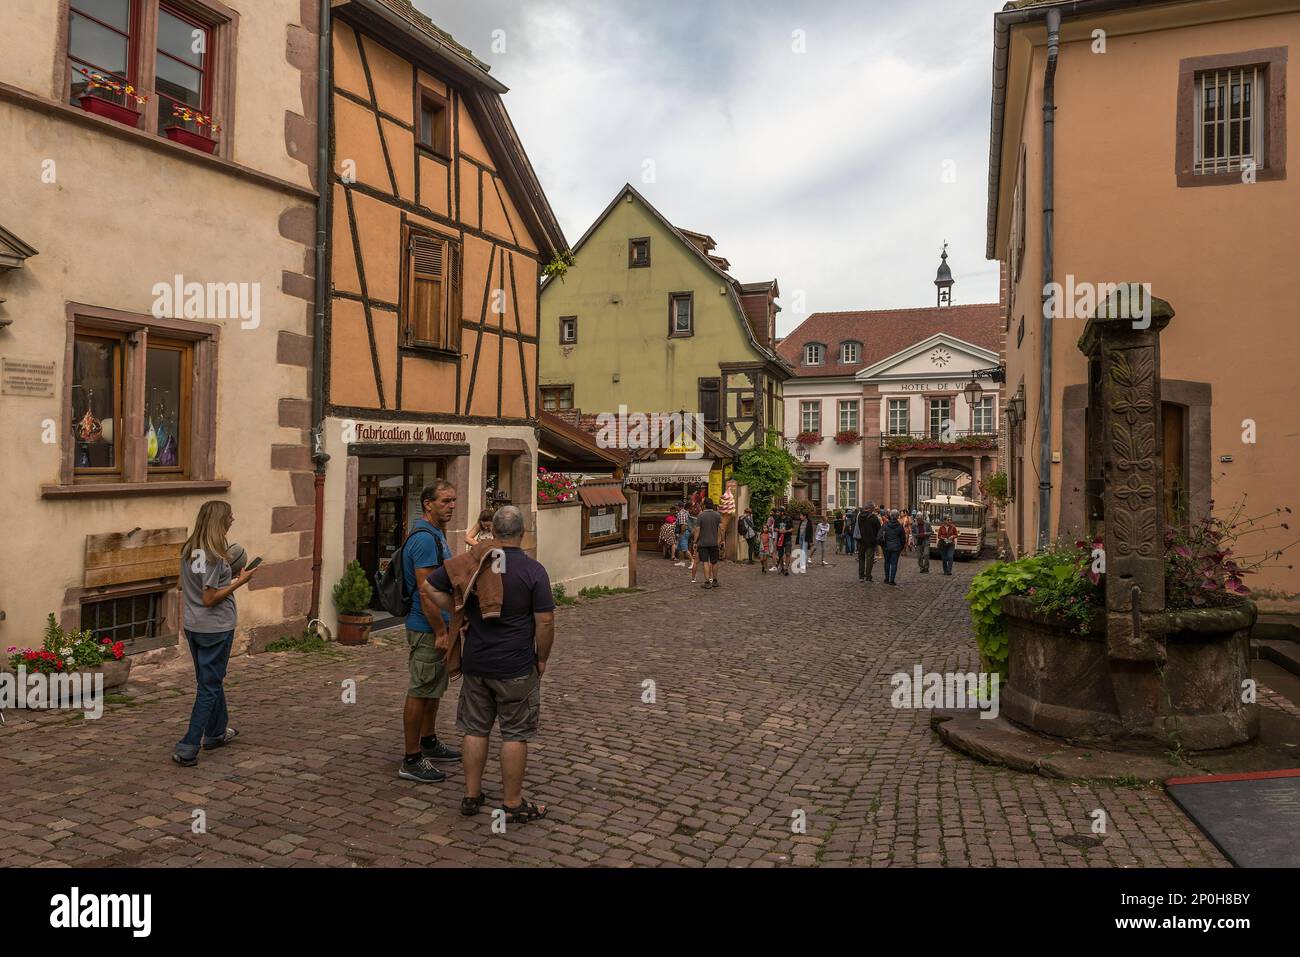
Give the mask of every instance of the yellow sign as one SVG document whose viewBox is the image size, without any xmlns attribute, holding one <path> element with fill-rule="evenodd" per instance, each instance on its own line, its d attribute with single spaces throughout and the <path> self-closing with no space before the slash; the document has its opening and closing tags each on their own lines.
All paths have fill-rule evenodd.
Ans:
<svg viewBox="0 0 1300 957">
<path fill-rule="evenodd" d="M 701 451 L 700 447 L 693 441 L 684 435 L 679 435 L 672 443 L 663 450 L 666 453 L 670 453 L 693 454 Z"/>
<path fill-rule="evenodd" d="M 709 476 L 709 497 L 716 503 L 720 503 L 723 492 L 723 474 L 721 470 L 712 470 Z"/>
</svg>

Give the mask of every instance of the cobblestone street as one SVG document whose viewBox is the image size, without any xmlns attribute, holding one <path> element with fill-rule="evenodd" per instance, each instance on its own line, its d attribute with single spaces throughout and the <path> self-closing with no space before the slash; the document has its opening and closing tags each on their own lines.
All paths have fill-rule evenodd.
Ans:
<svg viewBox="0 0 1300 957">
<path fill-rule="evenodd" d="M 921 576 L 905 557 L 898 588 L 859 583 L 849 557 L 835 556 L 834 566 L 783 579 L 743 565 L 724 567 L 716 592 L 688 585 L 686 572 L 652 556 L 642 560 L 642 593 L 595 600 L 557 613 L 557 644 L 543 684 L 542 729 L 530 750 L 525 794 L 552 807 L 548 819 L 494 835 L 489 813 L 466 819 L 458 814 L 462 774 L 456 765 L 443 785 L 422 785 L 398 779 L 400 712 L 406 682 L 405 645 L 386 636 L 361 649 L 327 654 L 273 653 L 234 661 L 226 688 L 239 741 L 183 770 L 169 760 L 190 708 L 192 681 L 187 658 L 151 669 L 95 722 L 60 714 L 34 719 L 12 713 L 0 735 L 0 853 L 7 865 L 57 864 L 139 866 L 472 865 L 900 866 L 1228 866 L 1218 852 L 1160 790 L 1055 780 L 985 766 L 944 748 L 929 727 L 929 712 L 891 708 L 889 675 L 896 672 L 978 669 L 963 593 L 978 565 L 958 563 L 955 577 Z M 453 683 L 440 717 L 440 734 L 452 741 L 457 684 Z M 1093 810 L 1108 814 L 1108 832 L 1099 846 L 1089 846 Z M 501 798 L 494 737 L 486 785 L 490 798 Z M 341 681 L 357 679 L 357 704 L 343 704 Z M 206 834 L 191 833 L 196 809 L 206 816 Z M 806 814 L 806 834 L 791 833 L 799 810 Z M 655 703 L 642 703 L 647 680 L 654 682 Z"/>
</svg>

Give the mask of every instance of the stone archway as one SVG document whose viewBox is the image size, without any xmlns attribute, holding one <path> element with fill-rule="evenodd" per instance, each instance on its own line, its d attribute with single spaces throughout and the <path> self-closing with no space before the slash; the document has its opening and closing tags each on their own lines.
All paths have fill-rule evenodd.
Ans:
<svg viewBox="0 0 1300 957">
<path fill-rule="evenodd" d="M 908 462 L 905 474 L 907 486 L 906 501 L 909 507 L 917 507 L 918 503 L 937 494 L 963 495 L 978 498 L 978 491 L 975 464 L 971 458 L 942 458 L 937 457 Z"/>
</svg>

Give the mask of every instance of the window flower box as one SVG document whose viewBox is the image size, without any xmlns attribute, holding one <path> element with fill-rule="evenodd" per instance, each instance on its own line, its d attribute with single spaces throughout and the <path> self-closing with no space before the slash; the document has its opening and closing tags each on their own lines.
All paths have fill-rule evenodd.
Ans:
<svg viewBox="0 0 1300 957">
<path fill-rule="evenodd" d="M 87 112 L 102 116 L 133 128 L 138 128 L 142 113 L 127 103 L 132 102 L 137 106 L 143 105 L 148 99 L 147 95 L 138 93 L 135 87 L 116 78 L 84 69 L 78 70 L 86 79 L 85 91 L 79 98 L 80 106 Z"/>
<path fill-rule="evenodd" d="M 838 432 L 835 436 L 836 443 L 842 445 L 851 444 L 855 444 L 861 441 L 862 436 L 855 430 L 850 429 Z"/>
<path fill-rule="evenodd" d="M 163 131 L 168 139 L 209 154 L 215 153 L 222 127 L 214 122 L 211 116 L 202 112 L 176 103 L 172 109 L 173 120 L 179 121 L 165 127 Z M 194 124 L 192 128 L 183 124 Z"/>
<path fill-rule="evenodd" d="M 818 432 L 805 431 L 799 433 L 796 438 L 797 444 L 805 446 L 812 446 L 818 444 L 822 441 L 822 437 Z"/>
<path fill-rule="evenodd" d="M 540 466 L 537 471 L 536 487 L 539 505 L 547 505 L 565 503 L 576 501 L 578 497 L 577 483 L 568 476 L 558 472 L 551 472 Z"/>
</svg>

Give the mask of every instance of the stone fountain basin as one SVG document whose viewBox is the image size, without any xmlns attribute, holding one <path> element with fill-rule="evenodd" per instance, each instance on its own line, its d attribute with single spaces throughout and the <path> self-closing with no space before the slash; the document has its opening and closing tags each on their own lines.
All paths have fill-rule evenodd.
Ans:
<svg viewBox="0 0 1300 957">
<path fill-rule="evenodd" d="M 1222 608 L 1167 611 L 1143 617 L 1146 631 L 1163 638 L 1166 658 L 1163 664 L 1109 658 L 1104 615 L 1097 615 L 1086 635 L 1061 620 L 1041 614 L 1026 597 L 1008 596 L 1001 604 L 1008 621 L 1009 654 L 1008 679 L 999 699 L 1002 715 L 1037 732 L 1105 747 L 1121 748 L 1158 746 L 1194 751 L 1229 747 L 1250 741 L 1259 734 L 1259 705 L 1241 700 L 1250 676 L 1250 631 L 1258 615 L 1252 602 Z M 1146 726 L 1126 726 L 1121 718 L 1114 682 L 1141 671 L 1164 672 L 1157 683 L 1162 700 L 1152 701 L 1155 718 Z"/>
</svg>

